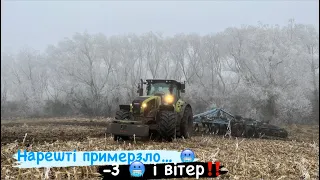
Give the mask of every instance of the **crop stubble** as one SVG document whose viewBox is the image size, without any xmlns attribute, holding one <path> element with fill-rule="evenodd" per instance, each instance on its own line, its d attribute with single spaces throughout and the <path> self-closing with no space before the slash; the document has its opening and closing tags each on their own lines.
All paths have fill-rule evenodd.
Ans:
<svg viewBox="0 0 320 180">
<path fill-rule="evenodd" d="M 200 160 L 205 161 L 219 160 L 230 172 L 226 175 L 219 178 L 222 179 L 302 179 L 318 179 L 319 135 L 319 126 L 302 126 L 292 125 L 287 127 L 290 133 L 289 140 L 285 141 L 278 140 L 256 139 L 230 138 L 224 138 L 220 136 L 197 136 L 189 140 L 181 139 L 176 140 L 170 143 L 147 141 L 142 141 L 114 142 L 111 136 L 105 134 L 107 119 L 86 119 L 82 118 L 78 119 L 40 119 L 8 121 L 2 121 L 1 126 L 1 179 L 43 179 L 47 174 L 50 179 L 99 179 L 97 171 L 97 167 L 86 167 L 52 168 L 46 171 L 44 168 L 36 169 L 20 169 L 11 167 L 15 160 L 11 157 L 19 149 L 26 149 L 29 144 L 33 151 L 71 151 L 75 149 L 79 151 L 106 150 L 156 149 L 182 150 L 186 148 L 191 148 Z M 22 142 L 27 132 L 24 143 Z"/>
</svg>

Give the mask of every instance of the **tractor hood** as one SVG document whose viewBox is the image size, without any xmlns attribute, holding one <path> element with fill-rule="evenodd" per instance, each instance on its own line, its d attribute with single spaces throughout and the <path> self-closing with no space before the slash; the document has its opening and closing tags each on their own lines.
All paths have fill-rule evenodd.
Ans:
<svg viewBox="0 0 320 180">
<path fill-rule="evenodd" d="M 161 103 L 161 97 L 159 96 L 138 96 L 140 97 L 136 97 L 132 102 L 131 106 L 131 110 L 134 115 L 138 115 L 146 111 L 149 111 L 151 107 L 156 107 L 157 104 Z"/>
<path fill-rule="evenodd" d="M 137 97 L 133 100 L 132 105 L 134 105 L 136 103 L 141 103 L 145 100 L 153 96 L 140 96 L 138 97 Z"/>
</svg>

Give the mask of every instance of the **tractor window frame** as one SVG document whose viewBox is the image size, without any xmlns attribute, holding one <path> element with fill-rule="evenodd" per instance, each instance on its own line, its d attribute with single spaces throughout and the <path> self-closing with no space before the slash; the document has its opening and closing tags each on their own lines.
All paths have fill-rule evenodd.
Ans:
<svg viewBox="0 0 320 180">
<path fill-rule="evenodd" d="M 146 95 L 148 96 L 152 95 L 156 92 L 162 92 L 160 91 L 164 92 L 165 94 L 169 94 L 170 93 L 169 88 L 171 84 L 173 87 L 173 95 L 175 96 L 179 96 L 179 90 L 177 85 L 175 84 L 163 82 L 157 82 L 155 83 L 151 83 L 147 85 Z M 152 91 L 152 88 L 156 86 L 154 85 L 160 85 L 157 87 L 161 88 L 160 87 L 168 88 L 164 91 L 161 90 L 159 91 Z"/>
</svg>

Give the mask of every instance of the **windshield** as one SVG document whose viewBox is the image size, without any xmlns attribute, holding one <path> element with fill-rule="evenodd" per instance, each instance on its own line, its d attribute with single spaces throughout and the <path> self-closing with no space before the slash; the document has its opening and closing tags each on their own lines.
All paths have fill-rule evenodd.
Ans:
<svg viewBox="0 0 320 180">
<path fill-rule="evenodd" d="M 176 95 L 177 89 L 175 85 L 164 83 L 153 83 L 155 84 L 150 84 L 147 89 L 147 95 L 154 95 L 152 94 L 163 92 L 165 94 L 169 94 L 170 92 L 170 86 L 172 86 L 172 94 Z"/>
</svg>

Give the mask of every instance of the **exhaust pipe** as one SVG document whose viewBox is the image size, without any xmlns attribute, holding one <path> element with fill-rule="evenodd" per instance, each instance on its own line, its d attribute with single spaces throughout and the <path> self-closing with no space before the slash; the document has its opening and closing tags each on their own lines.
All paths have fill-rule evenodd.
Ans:
<svg viewBox="0 0 320 180">
<path fill-rule="evenodd" d="M 139 86 L 139 91 L 138 89 L 139 93 L 139 96 L 143 96 L 143 80 L 142 79 L 140 80 L 141 82 Z"/>
</svg>

